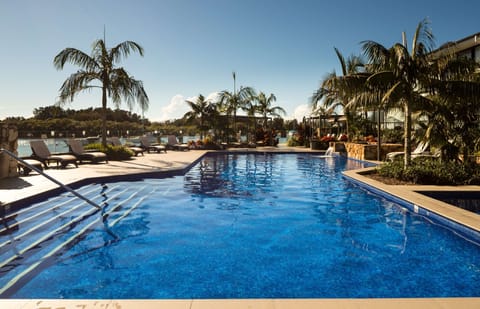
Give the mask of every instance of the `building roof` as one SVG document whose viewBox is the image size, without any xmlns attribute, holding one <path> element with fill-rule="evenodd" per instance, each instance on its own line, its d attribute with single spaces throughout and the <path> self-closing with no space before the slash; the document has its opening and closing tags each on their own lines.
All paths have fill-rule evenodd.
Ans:
<svg viewBox="0 0 480 309">
<path fill-rule="evenodd" d="M 457 54 L 480 45 L 480 32 L 474 34 L 459 40 L 455 41 L 451 41 L 446 43 L 442 45 L 437 49 L 432 52 L 434 58 L 440 57 L 447 54 Z"/>
</svg>

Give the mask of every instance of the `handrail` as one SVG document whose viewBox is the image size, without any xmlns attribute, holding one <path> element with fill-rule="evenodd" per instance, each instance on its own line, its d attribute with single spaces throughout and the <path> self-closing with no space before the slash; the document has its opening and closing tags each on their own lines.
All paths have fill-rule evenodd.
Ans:
<svg viewBox="0 0 480 309">
<path fill-rule="evenodd" d="M 0 148 L 0 154 L 4 153 L 8 155 L 16 160 L 20 162 L 29 168 L 42 175 L 51 181 L 62 187 L 64 189 L 75 195 L 77 197 L 85 201 L 91 205 L 99 209 L 102 209 L 99 205 L 82 195 L 77 192 L 68 186 L 64 184 L 52 177 L 43 172 L 43 171 L 32 165 L 27 162 L 8 150 L 4 149 L 5 148 Z"/>
</svg>

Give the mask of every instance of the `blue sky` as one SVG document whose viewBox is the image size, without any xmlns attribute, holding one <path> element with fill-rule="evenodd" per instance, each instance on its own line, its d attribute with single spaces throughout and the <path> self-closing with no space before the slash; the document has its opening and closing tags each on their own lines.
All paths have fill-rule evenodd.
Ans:
<svg viewBox="0 0 480 309">
<path fill-rule="evenodd" d="M 52 64 L 54 57 L 64 48 L 73 47 L 90 54 L 92 42 L 103 37 L 105 25 L 107 46 L 111 47 L 123 41 L 133 40 L 145 48 L 144 58 L 134 54 L 120 64 L 134 77 L 143 81 L 150 100 L 150 108 L 144 115 L 152 121 L 179 118 L 189 109 L 183 100 L 202 94 L 206 96 L 217 91 L 233 90 L 232 71 L 236 72 L 238 86 L 250 86 L 267 94 L 274 93 L 277 98 L 275 104 L 283 107 L 290 117 L 301 117 L 308 107 L 309 98 L 327 73 L 340 68 L 333 48 L 337 47 L 345 56 L 361 53 L 360 41 L 373 40 L 387 46 L 401 41 L 401 33 L 405 31 L 410 42 L 417 24 L 424 18 L 429 18 L 438 46 L 448 41 L 454 41 L 479 32 L 478 14 L 480 7 L 480 1 L 410 0 L 397 1 L 379 0 L 341 0 L 329 1 L 289 0 L 143 0 L 135 1 L 113 0 L 89 0 L 81 1 L 59 0 L 0 0 L 0 119 L 11 116 L 31 117 L 34 108 L 56 104 L 60 84 L 78 68 L 67 65 L 63 71 L 57 71 Z M 93 91 L 79 96 L 64 107 L 75 109 L 101 106 L 101 93 Z M 141 114 L 139 107 L 132 111 Z"/>
</svg>

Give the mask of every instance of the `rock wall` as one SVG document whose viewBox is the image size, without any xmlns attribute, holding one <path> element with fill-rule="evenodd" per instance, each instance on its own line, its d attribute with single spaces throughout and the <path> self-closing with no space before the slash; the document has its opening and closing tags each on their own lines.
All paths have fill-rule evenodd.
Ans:
<svg viewBox="0 0 480 309">
<path fill-rule="evenodd" d="M 348 157 L 360 160 L 377 160 L 377 143 L 370 144 L 346 143 L 345 142 L 345 147 L 347 151 Z M 381 161 L 385 160 L 385 157 L 387 153 L 398 151 L 403 151 L 403 145 L 399 144 L 381 144 L 381 148 L 380 157 Z"/>
<path fill-rule="evenodd" d="M 0 123 L 0 148 L 8 150 L 12 152 L 16 155 L 18 154 L 17 150 L 18 142 L 18 132 L 16 126 Z M 0 178 L 16 177 L 18 176 L 17 167 L 17 161 L 9 156 L 5 154 L 0 154 Z"/>
</svg>

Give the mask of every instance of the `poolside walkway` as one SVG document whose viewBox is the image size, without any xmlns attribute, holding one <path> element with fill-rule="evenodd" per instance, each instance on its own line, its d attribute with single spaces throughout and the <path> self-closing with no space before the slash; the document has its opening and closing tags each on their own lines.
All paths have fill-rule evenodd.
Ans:
<svg viewBox="0 0 480 309">
<path fill-rule="evenodd" d="M 156 308 L 201 309 L 205 308 L 214 309 L 258 308 L 287 309 L 293 308 L 306 309 L 322 308 L 329 309 L 377 308 L 440 309 L 458 308 L 467 309 L 480 308 L 480 298 L 422 298 L 420 299 L 252 299 L 238 300 L 234 299 L 220 300 L 34 300 L 0 300 L 0 308 L 10 309 L 17 308 L 27 309 L 40 308 L 120 308 L 124 309 L 135 308 Z M 44 172 L 67 185 L 85 179 L 106 176 L 145 173 L 154 173 L 184 170 L 203 156 L 207 151 L 185 151 L 187 152 L 172 151 L 166 153 L 152 153 L 137 157 L 129 161 L 111 161 L 107 164 L 81 164 L 78 168 L 70 167 L 63 169 L 49 169 Z M 32 196 L 57 188 L 59 186 L 33 171 L 30 176 L 0 180 L 0 203 L 5 204 Z M 356 172 L 348 172 L 348 176 L 369 183 L 419 205 L 430 204 L 438 211 L 447 211 L 447 216 L 452 216 L 451 207 L 447 207 L 441 203 L 435 203 L 424 196 L 415 192 L 419 186 L 390 186 L 369 180 Z M 235 149 L 231 151 L 290 152 L 310 152 L 309 148 L 264 147 L 253 149 Z M 469 225 L 480 228 L 480 219 L 472 215 L 461 212 L 453 215 L 454 217 L 465 217 Z M 441 187 L 441 190 L 459 190 L 459 187 Z M 464 188 L 470 190 L 480 190 L 478 186 Z"/>
<path fill-rule="evenodd" d="M 73 165 L 69 165 L 64 169 L 51 168 L 43 171 L 48 175 L 67 185 L 71 184 L 84 179 L 111 176 L 132 174 L 165 172 L 183 170 L 187 168 L 193 163 L 203 156 L 208 151 L 198 150 L 192 150 L 190 151 L 169 151 L 166 153 L 147 153 L 143 156 L 133 157 L 132 160 L 124 161 L 110 161 L 109 163 L 87 164 L 80 164 L 77 169 Z M 35 172 L 31 172 L 29 176 L 5 179 L 0 179 L 0 203 L 6 204 L 51 190 L 59 186 Z M 312 151 L 308 148 L 282 147 L 259 147 L 254 149 L 248 148 L 237 148 L 228 150 L 234 152 L 307 152 Z"/>
<path fill-rule="evenodd" d="M 205 154 L 205 151 L 195 151 L 175 152 L 171 151 L 166 153 L 147 153 L 143 156 L 139 156 L 127 161 L 109 161 L 109 163 L 87 164 L 80 164 L 77 169 L 73 165 L 69 165 L 64 169 L 51 168 L 43 171 L 48 175 L 67 185 L 84 179 L 109 176 L 144 173 L 149 173 L 162 171 L 183 170 Z M 5 204 L 39 194 L 53 189 L 59 186 L 36 172 L 31 172 L 29 176 L 10 179 L 0 179 L 0 202 Z"/>
<path fill-rule="evenodd" d="M 422 299 L 242 299 L 220 300 L 0 300 L 0 308 L 5 309 L 104 309 L 159 309 L 248 309 L 366 309 L 456 309 L 478 309 L 480 304 L 480 300 L 464 298 L 452 298 L 432 299 L 424 298 Z"/>
</svg>

